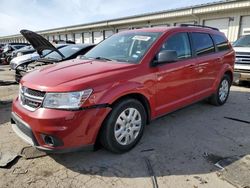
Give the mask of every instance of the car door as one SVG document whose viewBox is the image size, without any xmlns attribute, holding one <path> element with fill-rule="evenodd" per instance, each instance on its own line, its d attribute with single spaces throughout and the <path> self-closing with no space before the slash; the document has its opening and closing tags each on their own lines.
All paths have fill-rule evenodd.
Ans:
<svg viewBox="0 0 250 188">
<path fill-rule="evenodd" d="M 211 89 L 217 74 L 216 74 L 219 69 L 219 63 L 220 59 L 215 54 L 215 47 L 213 41 L 211 37 L 208 33 L 192 32 L 194 33 L 191 33 L 192 42 L 196 59 L 195 57 L 196 63 L 195 70 L 197 75 L 197 79 L 195 83 L 195 89 L 197 93 L 197 97 L 203 97 L 208 94 Z"/>
<path fill-rule="evenodd" d="M 177 53 L 177 61 L 157 65 L 156 76 L 157 82 L 156 88 L 157 92 L 156 97 L 156 111 L 157 115 L 161 115 L 179 108 L 189 103 L 191 103 L 193 94 L 195 94 L 194 89 L 194 85 L 193 83 L 196 78 L 194 67 L 195 67 L 195 62 L 192 58 L 192 52 L 190 43 L 189 36 L 185 31 L 180 33 L 176 33 L 168 37 L 163 44 L 160 51 L 163 50 L 175 50 Z"/>
</svg>

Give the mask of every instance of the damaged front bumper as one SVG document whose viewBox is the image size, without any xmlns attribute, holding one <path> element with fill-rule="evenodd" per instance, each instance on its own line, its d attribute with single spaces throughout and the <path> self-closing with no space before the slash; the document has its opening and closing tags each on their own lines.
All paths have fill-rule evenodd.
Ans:
<svg viewBox="0 0 250 188">
<path fill-rule="evenodd" d="M 93 148 L 100 128 L 103 121 L 109 112 L 110 112 L 111 108 L 107 107 L 93 108 L 84 110 L 72 111 L 67 111 L 52 109 L 39 108 L 35 111 L 31 112 L 21 106 L 17 99 L 13 101 L 12 108 L 12 112 L 11 119 L 12 127 L 14 131 L 18 136 L 31 145 L 37 148 L 46 152 L 60 153 L 65 152 L 70 152 L 78 150 L 89 149 Z"/>
</svg>

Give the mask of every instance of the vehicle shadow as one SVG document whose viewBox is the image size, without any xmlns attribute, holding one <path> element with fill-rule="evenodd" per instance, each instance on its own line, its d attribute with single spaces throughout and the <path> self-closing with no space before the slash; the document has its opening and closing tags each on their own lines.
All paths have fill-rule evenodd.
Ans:
<svg viewBox="0 0 250 188">
<path fill-rule="evenodd" d="M 4 101 L 0 100 L 0 125 L 1 125 L 10 121 L 10 117 L 11 111 L 12 100 L 6 100 Z"/>
<path fill-rule="evenodd" d="M 224 106 L 216 107 L 203 102 L 198 103 L 172 113 L 153 121 L 145 129 L 143 137 L 137 146 L 129 152 L 120 155 L 111 153 L 103 149 L 93 152 L 79 152 L 63 154 L 58 154 L 50 155 L 54 160 L 71 170 L 82 174 L 91 175 L 95 175 L 113 177 L 124 177 L 128 178 L 145 177 L 149 177 L 148 165 L 152 167 L 154 175 L 158 177 L 173 175 L 198 174 L 207 173 L 218 170 L 215 166 L 207 161 L 204 157 L 204 153 L 207 153 L 222 157 L 235 156 L 243 156 L 250 153 L 250 124 L 226 118 L 224 117 L 231 117 L 240 119 L 250 121 L 250 107 L 249 103 L 250 93 L 237 91 L 232 90 L 228 101 Z"/>
<path fill-rule="evenodd" d="M 246 88 L 250 88 L 250 81 L 243 81 L 239 84 L 236 84 L 234 83 L 235 86 L 245 87 Z"/>
</svg>

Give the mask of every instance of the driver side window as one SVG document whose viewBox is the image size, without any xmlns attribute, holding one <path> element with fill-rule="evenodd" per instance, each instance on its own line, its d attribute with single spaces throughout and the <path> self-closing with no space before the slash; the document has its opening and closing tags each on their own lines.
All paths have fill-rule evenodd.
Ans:
<svg viewBox="0 0 250 188">
<path fill-rule="evenodd" d="M 187 33 L 177 33 L 167 39 L 162 46 L 160 51 L 165 50 L 172 50 L 176 51 L 178 60 L 179 59 L 185 59 L 191 57 L 191 51 L 190 44 L 189 40 L 188 35 Z"/>
</svg>

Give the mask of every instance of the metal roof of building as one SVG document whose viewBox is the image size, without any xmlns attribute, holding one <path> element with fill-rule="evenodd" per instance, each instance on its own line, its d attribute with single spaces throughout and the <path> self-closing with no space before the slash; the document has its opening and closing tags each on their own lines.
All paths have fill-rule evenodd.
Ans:
<svg viewBox="0 0 250 188">
<path fill-rule="evenodd" d="M 82 26 L 91 25 L 97 24 L 105 22 L 109 22 L 123 20 L 134 18 L 144 17 L 145 16 L 149 16 L 157 14 L 167 13 L 172 12 L 184 10 L 194 8 L 198 8 L 205 7 L 211 5 L 216 5 L 223 4 L 227 2 L 234 2 L 238 0 L 221 0 L 219 1 L 215 1 L 213 2 L 200 4 L 191 6 L 187 6 L 179 8 L 170 9 L 158 11 L 146 13 L 139 14 L 128 16 L 111 19 L 104 20 L 92 22 L 90 22 L 82 24 L 71 25 L 69 26 L 59 27 L 51 29 L 43 30 L 38 31 L 38 32 L 42 32 L 56 30 L 67 28 L 78 27 Z"/>
<path fill-rule="evenodd" d="M 167 17 L 173 17 L 172 13 L 184 11 L 185 12 L 178 14 L 175 15 L 178 16 L 182 16 L 188 14 L 190 14 L 189 13 L 191 9 L 193 14 L 193 9 L 208 7 L 209 6 L 220 5 L 237 2 L 249 2 L 250 4 L 250 1 L 242 0 L 221 0 L 219 1 L 218 1 L 202 4 L 195 5 L 172 9 L 165 10 L 154 12 L 146 13 L 142 14 L 123 17 L 112 19 L 93 22 L 68 26 L 49 29 L 37 31 L 38 33 L 43 34 L 66 32 L 74 30 L 82 30 L 90 28 L 99 27 L 103 27 L 118 24 L 123 24 L 131 22 L 136 22 L 135 19 L 138 19 L 138 22 L 143 20 L 140 19 L 147 19 L 148 17 L 152 17 L 153 20 L 158 18 L 153 18 L 154 17 L 158 15 L 165 14 L 169 14 L 169 16 L 164 16 Z M 20 34 L 16 34 L 14 35 L 4 36 L 0 37 L 0 39 L 3 39 L 13 37 L 21 37 L 21 35 Z M 199 14 L 204 12 L 203 11 L 199 10 L 198 10 L 195 13 Z M 185 11 L 188 11 L 187 14 Z M 231 5 L 230 8 L 232 8 Z"/>
</svg>

